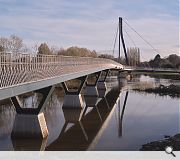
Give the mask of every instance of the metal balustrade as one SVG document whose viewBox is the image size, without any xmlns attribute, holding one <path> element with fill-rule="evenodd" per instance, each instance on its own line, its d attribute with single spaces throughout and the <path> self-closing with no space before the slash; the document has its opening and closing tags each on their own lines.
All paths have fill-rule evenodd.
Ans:
<svg viewBox="0 0 180 160">
<path fill-rule="evenodd" d="M 54 55 L 50 55 L 28 54 L 18 54 L 4 53 L 0 53 L 0 89 L 24 83 L 27 83 L 42 80 L 51 78 L 59 76 L 76 72 L 78 72 L 95 68 L 101 68 L 107 66 L 107 68 L 112 68 L 116 66 L 118 67 L 122 67 L 123 66 L 114 61 L 107 59 L 100 58 L 86 57 L 74 57 L 68 56 Z"/>
</svg>

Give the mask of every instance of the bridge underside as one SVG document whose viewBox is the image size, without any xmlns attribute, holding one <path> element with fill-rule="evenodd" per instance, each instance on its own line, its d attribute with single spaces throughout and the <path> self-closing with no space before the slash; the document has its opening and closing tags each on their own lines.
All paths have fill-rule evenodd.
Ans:
<svg viewBox="0 0 180 160">
<path fill-rule="evenodd" d="M 11 136 L 16 139 L 17 138 L 46 138 L 48 135 L 48 131 L 44 115 L 43 110 L 47 103 L 54 90 L 56 84 L 61 83 L 64 89 L 65 95 L 63 106 L 63 108 L 68 109 L 82 109 L 86 104 L 83 107 L 83 101 L 81 96 L 81 92 L 86 82 L 87 91 L 91 90 L 95 88 L 97 90 L 98 81 L 101 83 L 105 83 L 106 78 L 109 71 L 110 67 L 108 69 L 104 68 L 93 69 L 86 71 L 69 74 L 40 81 L 14 86 L 7 88 L 3 88 L 0 93 L 4 95 L 1 98 L 1 99 L 10 97 L 11 101 L 15 108 L 17 114 L 16 115 Z M 25 93 L 30 92 L 33 91 L 42 94 L 42 100 L 36 108 L 24 108 L 20 100 L 18 95 Z M 68 87 L 65 82 L 66 81 L 73 79 L 73 78 L 81 81 L 79 88 L 75 91 L 70 91 Z M 87 77 L 91 75 L 95 78 L 95 82 L 91 84 L 88 83 Z M 91 96 L 100 96 L 95 92 L 91 92 L 92 93 L 87 95 Z M 103 89 L 102 84 L 100 89 Z"/>
<path fill-rule="evenodd" d="M 33 136 L 45 138 L 48 134 L 46 123 L 43 112 L 43 110 L 55 87 L 55 85 L 62 83 L 65 93 L 65 98 L 63 108 L 73 108 L 82 109 L 83 105 L 81 93 L 85 83 L 86 87 L 84 91 L 84 95 L 86 95 L 86 101 L 91 95 L 90 100 L 92 103 L 92 96 L 94 96 L 95 102 L 100 95 L 97 88 L 102 89 L 106 89 L 105 81 L 108 74 L 109 70 L 116 70 L 120 72 L 128 72 L 153 73 L 157 73 L 180 74 L 180 70 L 173 71 L 169 70 L 141 69 L 125 68 L 120 64 L 111 60 L 96 58 L 98 59 L 87 58 L 65 57 L 62 61 L 62 57 L 55 57 L 34 56 L 32 61 L 30 56 L 25 55 L 25 57 L 20 56 L 17 62 L 13 60 L 13 57 L 10 57 L 11 59 L 9 63 L 7 63 L 7 57 L 0 57 L 0 62 L 5 61 L 2 63 L 0 63 L 0 100 L 10 98 L 17 112 L 12 133 L 12 137 L 20 137 L 25 136 L 25 138 Z M 36 108 L 23 108 L 19 99 L 18 96 L 33 91 L 40 93 L 43 95 L 42 101 L 40 103 Z M 70 91 L 67 86 L 65 82 L 73 79 L 77 79 L 81 81 L 80 85 L 77 91 Z M 88 76 L 95 80 L 93 83 L 88 83 Z M 21 130 L 18 130 L 24 126 L 26 126 L 25 131 L 24 135 Z M 38 134 L 33 135 L 29 135 L 26 133 L 37 133 Z M 26 125 L 28 121 L 31 125 Z M 91 106 L 96 106 L 97 102 L 96 104 Z M 48 60 L 48 63 L 45 61 Z M 49 59 L 51 60 L 49 63 Z"/>
</svg>

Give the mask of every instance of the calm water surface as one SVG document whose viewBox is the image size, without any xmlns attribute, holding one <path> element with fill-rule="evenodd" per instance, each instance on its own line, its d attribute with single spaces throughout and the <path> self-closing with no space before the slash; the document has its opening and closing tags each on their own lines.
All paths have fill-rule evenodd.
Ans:
<svg viewBox="0 0 180 160">
<path fill-rule="evenodd" d="M 13 106 L 9 103 L 1 104 L 0 109 L 0 150 L 78 150 L 106 150 L 129 151 L 139 150 L 142 146 L 144 144 L 154 141 L 164 139 L 165 134 L 171 136 L 180 132 L 180 119 L 179 115 L 180 103 L 180 99 L 176 98 L 172 98 L 169 96 L 160 96 L 153 94 L 149 94 L 141 92 L 136 92 L 131 89 L 135 86 L 146 84 L 154 86 L 158 86 L 160 84 L 169 85 L 173 83 L 178 85 L 179 81 L 160 79 L 158 79 L 142 76 L 139 78 L 135 78 L 131 81 L 127 81 L 125 80 L 119 81 L 115 78 L 110 78 L 107 83 L 108 88 L 106 92 L 101 89 L 99 97 L 84 97 L 84 101 L 86 102 L 86 106 L 81 110 L 73 110 L 75 109 L 68 110 L 62 109 L 63 99 L 64 95 L 60 89 L 56 89 L 48 103 L 44 111 L 49 133 L 48 138 L 43 140 L 33 139 L 17 139 L 11 138 L 11 134 L 15 117 L 15 112 Z M 25 99 L 24 104 L 27 107 L 34 107 L 38 101 L 38 96 L 30 96 Z M 81 121 L 78 121 L 80 116 L 82 116 Z"/>
</svg>

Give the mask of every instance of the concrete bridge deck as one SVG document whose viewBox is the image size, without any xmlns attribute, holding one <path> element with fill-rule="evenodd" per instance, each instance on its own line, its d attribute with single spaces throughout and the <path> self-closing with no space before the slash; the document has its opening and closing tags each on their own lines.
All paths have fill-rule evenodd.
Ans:
<svg viewBox="0 0 180 160">
<path fill-rule="evenodd" d="M 122 72 L 129 72 L 148 73 L 170 75 L 180 75 L 180 69 L 166 69 L 148 68 L 130 67 L 124 66 L 112 60 L 102 58 L 84 57 L 75 57 L 56 55 L 49 55 L 17 54 L 1 53 L 0 56 L 0 100 L 16 96 L 22 94 L 40 89 L 73 79 L 74 79 L 88 75 L 105 70 L 109 69 L 114 70 L 119 70 Z"/>
<path fill-rule="evenodd" d="M 42 55 L 20 54 L 16 55 L 4 53 L 6 54 L 0 54 L 0 100 L 12 97 L 18 95 L 33 91 L 50 86 L 73 79 L 75 79 L 87 75 L 105 70 L 110 69 L 122 69 L 123 66 L 114 61 L 106 59 L 101 58 L 83 57 L 75 57 L 55 55 Z"/>
</svg>

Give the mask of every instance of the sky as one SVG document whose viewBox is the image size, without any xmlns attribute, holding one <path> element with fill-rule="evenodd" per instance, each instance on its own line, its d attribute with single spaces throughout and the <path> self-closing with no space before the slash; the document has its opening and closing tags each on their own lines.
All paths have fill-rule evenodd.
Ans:
<svg viewBox="0 0 180 160">
<path fill-rule="evenodd" d="M 85 47 L 91 50 L 102 51 L 108 51 L 113 49 L 114 39 L 118 23 L 118 17 L 122 17 L 127 22 L 156 49 L 161 55 L 163 57 L 173 53 L 179 54 L 179 0 L 0 0 L 0 36 L 7 37 L 14 34 L 22 38 L 30 49 L 34 44 L 39 44 L 45 42 L 52 46 L 56 46 L 66 48 L 73 46 Z M 123 22 L 123 29 L 125 41 L 127 47 L 132 47 L 136 46 L 140 48 L 141 52 L 141 57 L 143 60 L 153 58 L 157 53 L 143 41 Z M 131 39 L 136 43 L 134 44 Z M 116 50 L 118 47 L 116 44 Z"/>
</svg>

